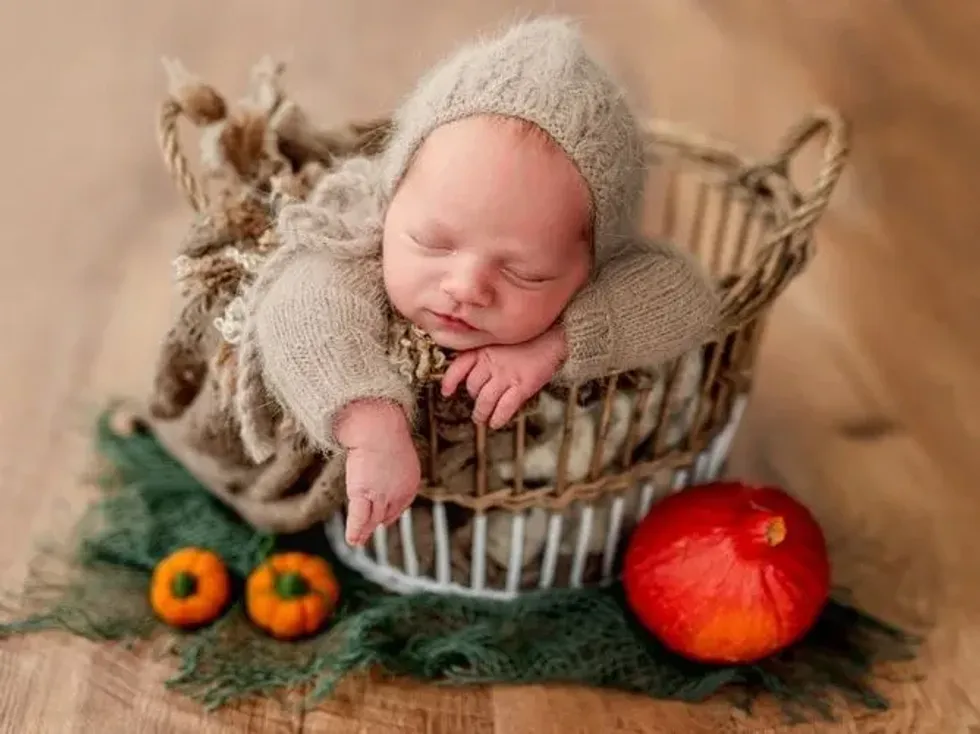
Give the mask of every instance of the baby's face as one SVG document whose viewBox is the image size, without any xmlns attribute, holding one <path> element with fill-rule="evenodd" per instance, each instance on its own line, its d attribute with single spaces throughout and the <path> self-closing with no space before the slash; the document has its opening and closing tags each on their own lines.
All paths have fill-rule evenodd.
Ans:
<svg viewBox="0 0 980 734">
<path fill-rule="evenodd" d="M 386 215 L 383 244 L 383 271 L 388 297 L 396 310 L 428 333 L 441 346 L 455 350 L 524 342 L 546 332 L 588 276 L 591 260 L 588 238 L 589 192 L 573 163 L 549 140 L 533 135 L 514 121 L 474 117 L 440 127 L 424 142 L 392 201 Z"/>
</svg>

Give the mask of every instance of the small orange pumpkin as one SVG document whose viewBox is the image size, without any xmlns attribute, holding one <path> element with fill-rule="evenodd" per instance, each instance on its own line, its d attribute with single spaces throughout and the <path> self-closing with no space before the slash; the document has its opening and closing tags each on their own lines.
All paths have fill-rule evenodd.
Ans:
<svg viewBox="0 0 980 734">
<path fill-rule="evenodd" d="M 339 586 L 331 566 L 322 557 L 298 552 L 284 552 L 271 556 L 250 574 L 246 583 L 246 609 L 253 622 L 277 639 L 290 639 L 313 634 L 335 610 L 339 597 Z"/>
<path fill-rule="evenodd" d="M 155 568 L 150 582 L 150 603 L 157 616 L 167 624 L 183 628 L 199 626 L 212 621 L 220 615 L 230 596 L 230 579 L 226 566 L 220 557 L 212 551 L 195 547 L 187 547 L 178 550 L 159 562 Z"/>
</svg>

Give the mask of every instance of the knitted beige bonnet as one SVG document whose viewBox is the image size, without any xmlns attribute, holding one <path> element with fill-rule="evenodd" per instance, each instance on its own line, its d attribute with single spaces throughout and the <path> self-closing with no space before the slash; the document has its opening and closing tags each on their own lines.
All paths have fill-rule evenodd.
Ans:
<svg viewBox="0 0 980 734">
<path fill-rule="evenodd" d="M 495 115 L 519 118 L 543 128 L 577 166 L 591 190 L 595 261 L 598 265 L 608 259 L 636 227 L 644 187 L 643 144 L 640 131 L 621 88 L 588 52 L 576 25 L 566 18 L 544 17 L 518 24 L 492 37 L 470 44 L 439 64 L 421 79 L 413 92 L 393 116 L 394 131 L 383 157 L 384 191 L 390 198 L 407 170 L 417 149 L 429 134 L 439 126 L 471 116 Z"/>
</svg>

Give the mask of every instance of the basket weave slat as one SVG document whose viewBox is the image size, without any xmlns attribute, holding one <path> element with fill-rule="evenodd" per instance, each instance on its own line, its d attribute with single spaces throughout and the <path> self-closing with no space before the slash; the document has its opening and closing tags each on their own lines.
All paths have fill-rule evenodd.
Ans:
<svg viewBox="0 0 980 734">
<path fill-rule="evenodd" d="M 613 406 L 613 400 L 616 395 L 618 375 L 612 375 L 607 380 L 603 396 L 602 408 L 597 439 L 593 446 L 588 476 L 590 481 L 594 481 L 599 478 L 605 442 L 607 438 Z"/>
</svg>

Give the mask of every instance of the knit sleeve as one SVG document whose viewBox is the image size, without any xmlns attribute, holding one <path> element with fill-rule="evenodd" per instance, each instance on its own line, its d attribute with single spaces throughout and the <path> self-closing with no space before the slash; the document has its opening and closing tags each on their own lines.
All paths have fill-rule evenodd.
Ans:
<svg viewBox="0 0 980 734">
<path fill-rule="evenodd" d="M 320 253 L 310 252 L 294 259 L 270 287 L 256 308 L 254 315 L 256 345 L 262 357 L 263 377 L 268 387 L 293 415 L 316 444 L 323 449 L 337 449 L 333 426 L 336 415 L 347 403 L 364 398 L 386 399 L 401 405 L 410 419 L 414 415 L 415 397 L 411 388 L 389 362 L 386 352 L 387 314 L 381 278 L 371 263 L 364 261 L 341 263 Z"/>
<path fill-rule="evenodd" d="M 654 366 L 675 358 L 711 338 L 719 320 L 719 299 L 717 291 L 696 263 L 684 253 L 667 246 L 645 241 L 635 241 L 599 270 L 595 277 L 567 306 L 562 319 L 569 354 L 559 375 L 560 379 L 569 382 L 599 378 L 610 372 Z"/>
<path fill-rule="evenodd" d="M 280 415 L 279 406 L 295 418 L 313 442 L 322 450 L 338 450 L 333 424 L 338 412 L 348 403 L 363 398 L 383 398 L 401 405 L 410 418 L 415 412 L 415 398 L 409 386 L 390 364 L 387 355 L 388 308 L 380 265 L 381 218 L 377 196 L 377 166 L 372 160 L 354 157 L 324 176 L 305 202 L 285 205 L 275 223 L 280 245 L 263 266 L 246 294 L 244 323 L 239 351 L 236 405 L 244 447 L 257 462 L 267 459 L 275 449 L 271 415 Z"/>
</svg>

